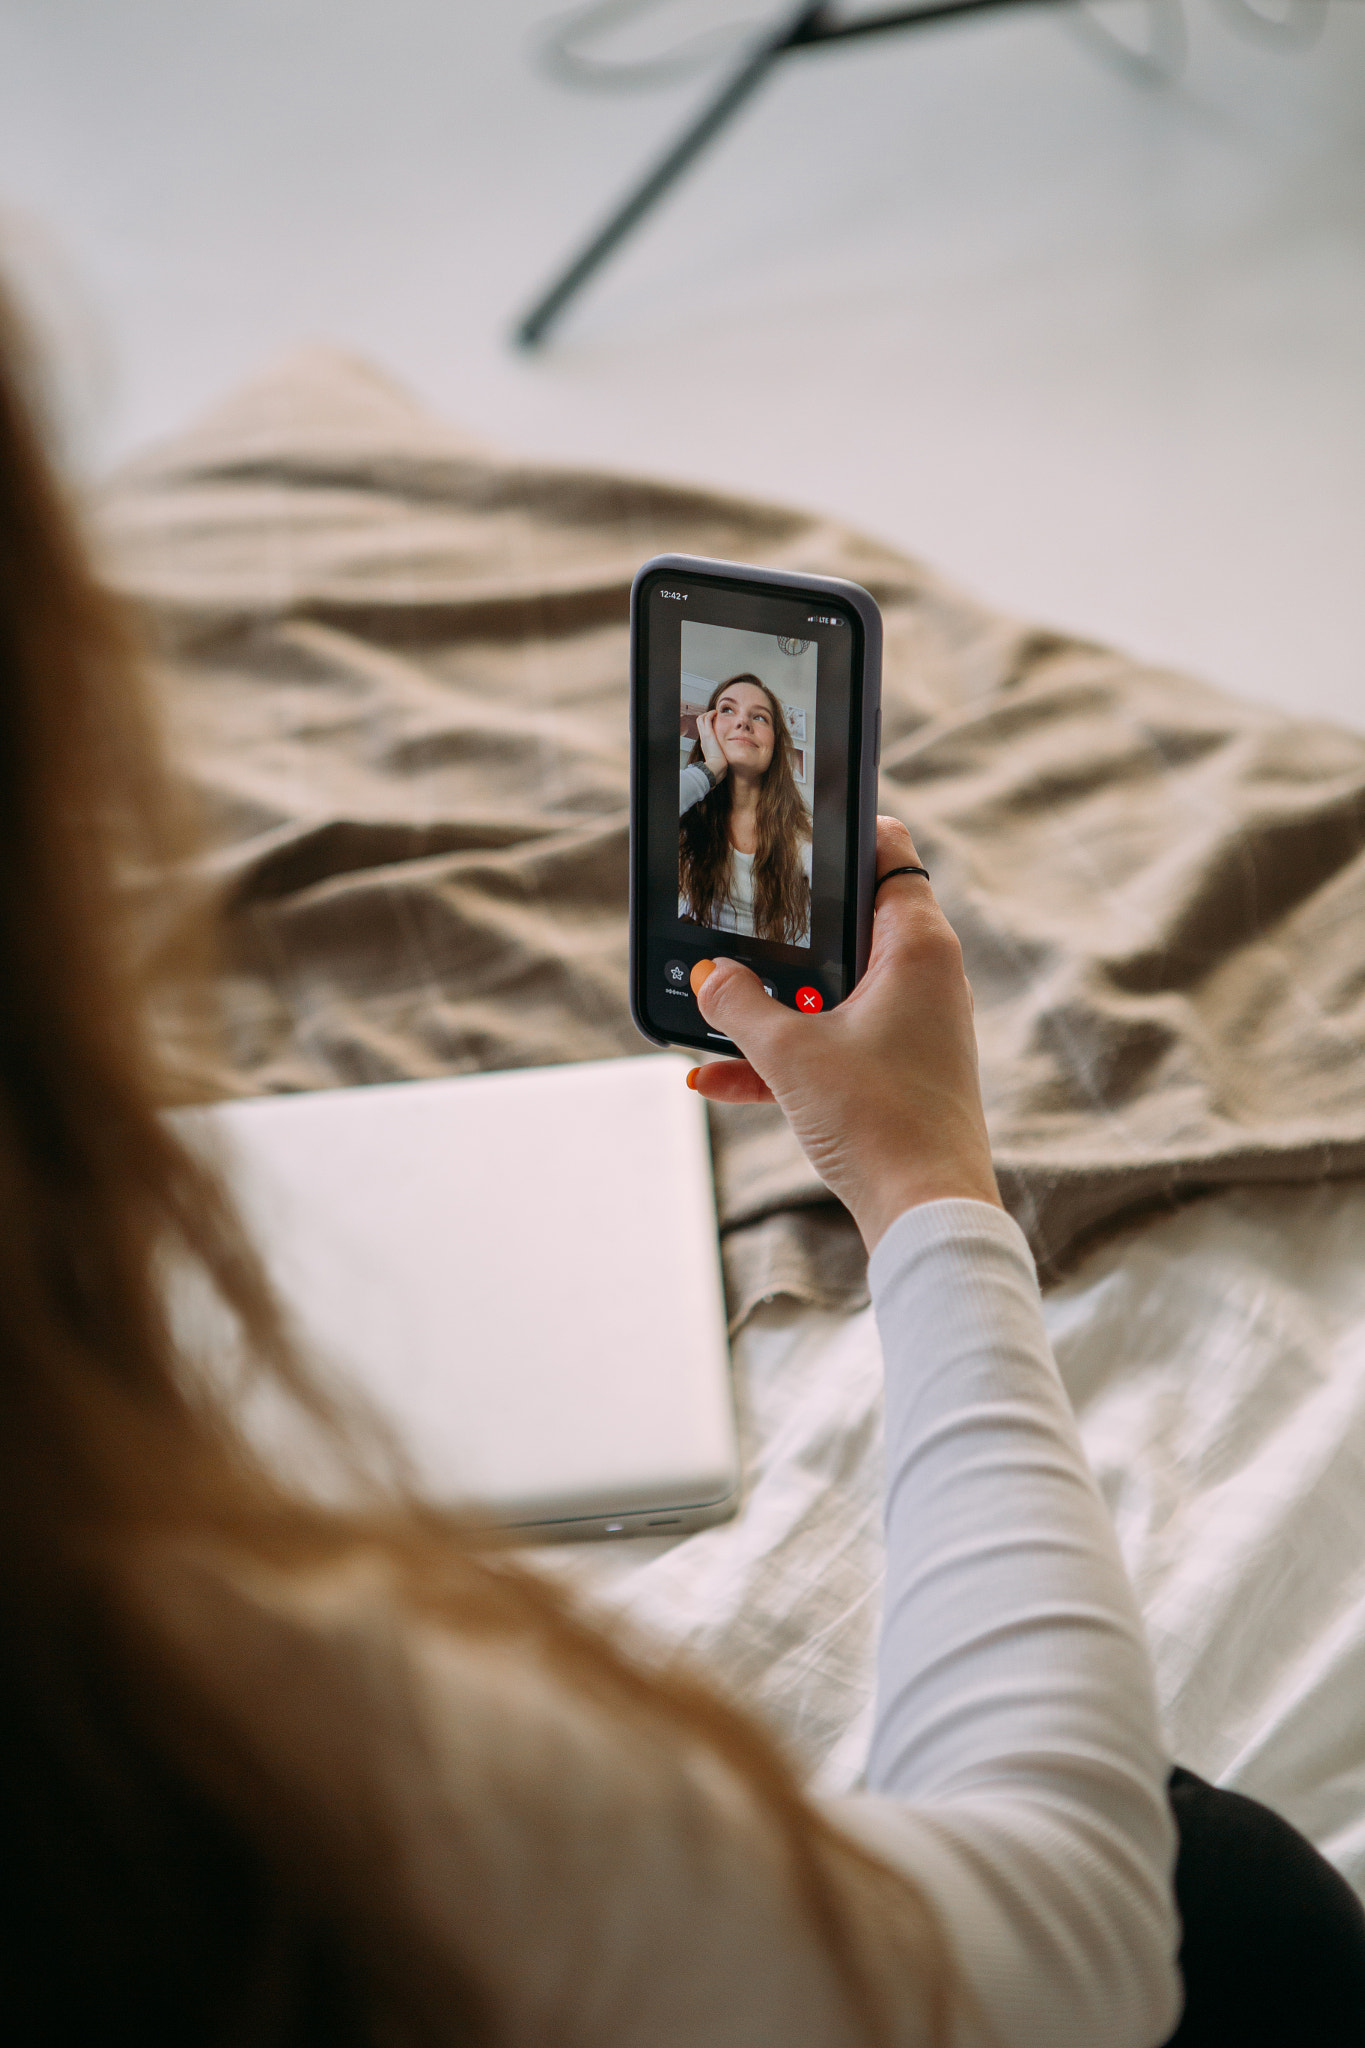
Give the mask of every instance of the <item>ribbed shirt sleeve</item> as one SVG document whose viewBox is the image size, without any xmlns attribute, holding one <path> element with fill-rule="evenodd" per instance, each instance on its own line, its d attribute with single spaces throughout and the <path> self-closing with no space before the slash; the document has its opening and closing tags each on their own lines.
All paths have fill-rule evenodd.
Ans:
<svg viewBox="0 0 1365 2048">
<path fill-rule="evenodd" d="M 917 1880 L 933 1901 L 984 2025 L 984 2039 L 1061 2048 L 1155 2048 L 1178 2019 L 1177 1927 L 1170 1882 L 1175 1836 L 1164 1789 L 1167 1771 L 1143 1631 L 1107 1513 L 1088 1469 L 1046 1334 L 1032 1258 L 1015 1222 L 983 1203 L 946 1200 L 901 1215 L 876 1247 L 869 1274 L 886 1368 L 886 1580 L 868 1797 L 831 1802 L 842 1822 Z"/>
<path fill-rule="evenodd" d="M 713 785 L 701 763 L 690 763 L 683 766 L 680 772 L 680 816 L 708 795 Z"/>
</svg>

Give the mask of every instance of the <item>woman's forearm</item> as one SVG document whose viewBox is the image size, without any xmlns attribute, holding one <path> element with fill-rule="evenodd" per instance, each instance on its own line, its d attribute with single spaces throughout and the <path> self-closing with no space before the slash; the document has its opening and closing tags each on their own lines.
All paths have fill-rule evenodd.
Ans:
<svg viewBox="0 0 1365 2048">
<path fill-rule="evenodd" d="M 1164 2036 L 1146 2030 L 1173 2020 L 1175 1924 L 1169 1884 L 1174 1835 L 1165 1793 L 1166 1765 L 1143 1631 L 1109 1518 L 1089 1472 L 1045 1332 L 1031 1259 L 1019 1228 L 999 1209 L 973 1201 L 945 1201 L 914 1209 L 892 1223 L 871 1259 L 870 1276 L 886 1362 L 887 1570 L 869 1789 L 933 1816 L 944 1867 L 909 1859 L 981 1947 L 979 1994 L 1013 2014 L 1009 2039 L 1035 2038 L 1022 2022 L 1030 2000 L 1040 2041 L 1140 2043 Z"/>
<path fill-rule="evenodd" d="M 1112 1732 L 1159 1757 L 1154 1692 L 1141 1626 L 1110 1520 L 1090 1475 L 1047 1337 L 1030 1256 L 1019 1228 L 1003 1212 L 972 1201 L 930 1203 L 897 1219 L 869 1264 L 887 1370 L 887 1587 L 881 1684 L 870 1774 L 877 1787 L 906 1794 L 952 1789 L 960 1765 L 973 1771 L 968 1725 L 992 1728 L 991 1744 L 1018 1721 L 1036 1751 L 1040 1712 L 1055 1726 L 1073 1722 L 1086 1747 L 1100 1748 Z M 1071 1684 L 1065 1716 L 1023 1694 L 970 1682 L 975 1661 L 994 1678 L 1017 1662 L 1036 1663 L 1039 1652 Z M 945 1684 L 975 1701 L 970 1715 L 940 1713 L 940 1687 Z M 999 1631 L 1004 1617 L 1036 1646 L 1022 1660 Z M 950 1654 L 951 1677 L 924 1654 L 928 1637 Z M 1123 1712 L 1114 1718 L 1113 1696 L 1122 1695 Z"/>
</svg>

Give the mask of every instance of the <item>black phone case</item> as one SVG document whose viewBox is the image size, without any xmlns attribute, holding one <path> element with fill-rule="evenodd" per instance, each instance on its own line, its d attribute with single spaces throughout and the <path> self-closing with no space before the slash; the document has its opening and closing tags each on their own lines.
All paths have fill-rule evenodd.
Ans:
<svg viewBox="0 0 1365 2048">
<path fill-rule="evenodd" d="M 874 597 L 862 587 L 843 579 L 802 575 L 717 559 L 662 553 L 643 563 L 632 582 L 630 605 L 629 995 L 632 1018 L 642 1035 L 661 1047 L 676 1043 L 649 1023 L 643 1004 L 640 978 L 643 949 L 640 922 L 643 899 L 642 753 L 645 743 L 638 716 L 642 678 L 639 673 L 641 591 L 645 580 L 656 573 L 701 574 L 724 577 L 753 586 L 840 600 L 858 615 L 863 635 L 861 729 L 856 738 L 858 764 L 857 791 L 855 953 L 850 989 L 864 976 L 870 949 L 875 886 L 877 777 L 880 748 L 882 618 Z"/>
</svg>

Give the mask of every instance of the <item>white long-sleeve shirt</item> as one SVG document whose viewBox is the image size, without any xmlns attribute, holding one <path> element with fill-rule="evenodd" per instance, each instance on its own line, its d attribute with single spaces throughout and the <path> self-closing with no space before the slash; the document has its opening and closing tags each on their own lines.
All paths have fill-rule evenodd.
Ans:
<svg viewBox="0 0 1365 2048">
<path fill-rule="evenodd" d="M 929 1903 L 968 2000 L 958 2010 L 953 2048 L 1158 2048 L 1178 2019 L 1177 1926 L 1169 1880 L 1174 1844 L 1151 1675 L 1135 1605 L 1050 1352 L 1026 1242 L 1004 1213 L 976 1202 L 939 1202 L 906 1213 L 879 1243 L 869 1270 L 886 1365 L 887 1581 L 868 1793 L 826 1803 L 835 1824 L 904 1873 Z M 360 1753 L 383 1810 L 384 1885 L 487 2002 L 505 2043 L 578 2048 L 850 2048 L 866 2036 L 846 1985 L 802 1904 L 778 1829 L 733 1770 L 679 1725 L 627 1712 L 524 1635 L 451 1629 L 406 1615 L 381 1569 L 361 1562 L 350 1570 L 294 1580 L 201 1568 L 159 1578 L 156 1597 L 192 1654 L 245 1698 L 269 1696 L 277 1764 L 324 1807 L 355 1770 L 336 1771 L 338 1751 Z M 874 1887 L 851 1859 L 831 1866 L 905 2048 L 926 2042 L 922 1988 L 906 1968 L 899 1887 Z"/>
<path fill-rule="evenodd" d="M 868 1779 L 874 1798 L 839 1802 L 841 1819 L 915 1878 L 937 1905 L 982 2010 L 1003 2042 L 1062 2048 L 1163 2042 L 1178 2019 L 1177 1930 L 1170 1881 L 1175 1845 L 1152 1679 L 1142 1628 L 1109 1518 L 1090 1474 L 1045 1331 L 1032 1260 L 1018 1226 L 998 1209 L 955 1200 L 906 1212 L 879 1242 L 868 1270 L 886 1364 L 886 1593 Z"/>
</svg>

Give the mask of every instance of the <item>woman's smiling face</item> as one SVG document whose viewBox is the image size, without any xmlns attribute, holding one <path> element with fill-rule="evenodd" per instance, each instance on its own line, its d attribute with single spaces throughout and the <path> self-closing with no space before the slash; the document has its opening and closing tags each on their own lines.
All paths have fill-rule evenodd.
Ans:
<svg viewBox="0 0 1365 2048">
<path fill-rule="evenodd" d="M 727 686 L 717 701 L 715 713 L 715 734 L 727 761 L 732 768 L 757 774 L 765 773 L 772 760 L 776 739 L 773 709 L 765 692 L 755 684 L 745 682 Z"/>
</svg>

